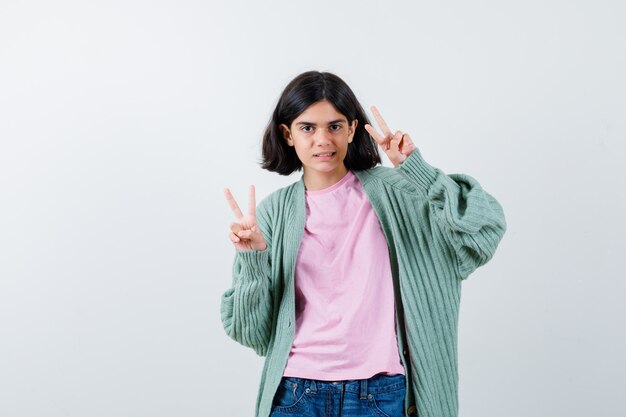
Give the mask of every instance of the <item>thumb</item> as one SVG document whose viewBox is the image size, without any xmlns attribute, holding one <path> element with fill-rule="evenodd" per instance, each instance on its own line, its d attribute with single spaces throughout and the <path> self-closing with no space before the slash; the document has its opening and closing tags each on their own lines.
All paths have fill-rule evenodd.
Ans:
<svg viewBox="0 0 626 417">
<path fill-rule="evenodd" d="M 401 134 L 399 139 L 398 134 L 396 134 L 390 142 L 390 149 L 395 152 L 399 152 L 399 148 L 401 140 Z"/>
</svg>

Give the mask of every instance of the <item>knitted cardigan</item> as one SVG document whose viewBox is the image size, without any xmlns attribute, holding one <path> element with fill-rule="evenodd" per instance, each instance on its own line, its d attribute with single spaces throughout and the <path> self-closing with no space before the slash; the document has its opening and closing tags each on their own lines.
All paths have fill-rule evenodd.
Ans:
<svg viewBox="0 0 626 417">
<path fill-rule="evenodd" d="M 506 222 L 501 204 L 472 177 L 464 174 L 446 174 L 427 163 L 417 148 L 402 164 L 394 168 L 379 166 L 354 173 L 358 177 L 379 220 L 388 245 L 394 288 L 398 345 L 406 375 L 405 414 L 423 417 L 456 417 L 458 412 L 457 326 L 462 282 L 477 268 L 491 259 L 506 230 Z M 281 380 L 295 334 L 294 272 L 305 221 L 305 188 L 303 178 L 295 183 L 277 190 L 262 200 L 257 207 L 257 223 L 268 245 L 264 251 L 237 251 L 234 258 L 232 286 L 223 293 L 221 300 L 221 318 L 227 335 L 242 345 L 252 348 L 259 356 L 266 356 L 256 403 L 255 417 L 266 417 L 270 415 L 273 398 Z"/>
</svg>

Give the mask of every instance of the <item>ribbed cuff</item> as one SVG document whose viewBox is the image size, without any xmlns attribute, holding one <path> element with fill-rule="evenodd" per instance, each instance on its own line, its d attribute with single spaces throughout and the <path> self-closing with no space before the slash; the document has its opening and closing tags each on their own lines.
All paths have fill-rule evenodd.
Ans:
<svg viewBox="0 0 626 417">
<path fill-rule="evenodd" d="M 238 256 L 241 261 L 241 267 L 247 271 L 252 272 L 252 275 L 257 275 L 253 272 L 260 270 L 262 270 L 267 267 L 269 259 L 269 251 L 267 247 L 264 251 L 251 250 L 237 251 L 236 255 Z"/>
<path fill-rule="evenodd" d="M 438 170 L 426 162 L 417 148 L 416 148 L 406 160 L 400 164 L 397 168 L 405 172 L 413 181 L 420 188 L 427 194 L 431 186 L 434 182 L 438 174 Z"/>
</svg>

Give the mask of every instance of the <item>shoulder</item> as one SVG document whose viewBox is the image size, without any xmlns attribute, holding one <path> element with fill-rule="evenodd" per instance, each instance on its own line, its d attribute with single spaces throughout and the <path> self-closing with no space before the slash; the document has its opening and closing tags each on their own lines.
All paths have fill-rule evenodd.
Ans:
<svg viewBox="0 0 626 417">
<path fill-rule="evenodd" d="M 301 179 L 291 184 L 280 188 L 272 192 L 260 201 L 257 207 L 257 213 L 262 212 L 269 215 L 276 212 L 280 208 L 290 204 L 297 196 L 303 186 Z"/>
<path fill-rule="evenodd" d="M 354 172 L 362 183 L 365 188 L 373 186 L 380 187 L 394 192 L 409 193 L 411 194 L 416 192 L 417 190 L 413 183 L 409 180 L 404 172 L 396 167 L 377 166 L 366 170 L 354 171 Z"/>
<path fill-rule="evenodd" d="M 258 204 L 256 208 L 256 216 L 258 224 L 266 239 L 269 246 L 275 228 L 283 224 L 283 228 L 285 216 L 294 211 L 292 209 L 299 193 L 299 188 L 304 186 L 301 181 L 296 181 L 290 185 L 277 189 L 262 199 Z"/>
</svg>

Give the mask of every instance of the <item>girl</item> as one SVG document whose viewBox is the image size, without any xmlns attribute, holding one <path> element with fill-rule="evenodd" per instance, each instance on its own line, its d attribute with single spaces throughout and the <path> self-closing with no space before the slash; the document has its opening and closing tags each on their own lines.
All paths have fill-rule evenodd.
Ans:
<svg viewBox="0 0 626 417">
<path fill-rule="evenodd" d="M 229 237 L 236 249 L 232 286 L 222 295 L 221 316 L 226 334 L 266 358 L 258 393 L 255 416 L 389 416 L 453 417 L 458 415 L 457 329 L 461 282 L 492 257 L 507 227 L 502 207 L 473 177 L 463 174 L 446 174 L 426 162 L 407 133 L 391 131 L 374 105 L 371 109 L 382 133 L 373 128 L 351 89 L 337 76 L 327 72 L 303 72 L 287 85 L 277 104 L 263 138 L 263 168 L 286 175 L 302 169 L 302 179 L 269 195 L 256 207 L 254 186 L 250 187 L 247 214 L 243 213 L 228 189 L 223 190 L 237 221 L 231 224 Z M 395 168 L 381 166 L 377 143 L 388 156 Z"/>
</svg>

